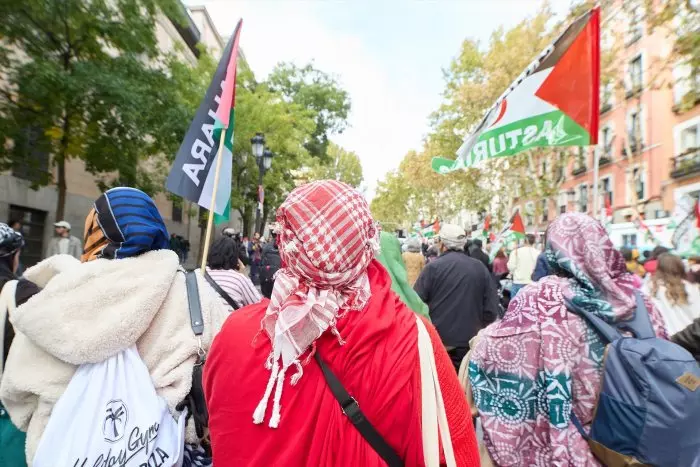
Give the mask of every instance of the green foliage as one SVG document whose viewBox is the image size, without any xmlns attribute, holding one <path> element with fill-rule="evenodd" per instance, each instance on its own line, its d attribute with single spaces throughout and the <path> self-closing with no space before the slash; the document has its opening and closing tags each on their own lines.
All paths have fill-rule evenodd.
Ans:
<svg viewBox="0 0 700 467">
<path fill-rule="evenodd" d="M 178 136 L 158 133 L 175 113 L 178 119 L 187 112 L 174 105 L 172 81 L 163 70 L 155 33 L 156 16 L 162 12 L 180 20 L 180 4 L 175 0 L 114 0 L 45 2 L 41 0 L 26 0 L 19 2 L 1 2 L 0 7 L 0 36 L 5 42 L 0 57 L 5 79 L 0 82 L 0 125 L 4 136 L 15 144 L 0 144 L 0 169 L 16 168 L 28 151 L 25 135 L 29 127 L 44 132 L 34 144 L 49 152 L 53 164 L 57 167 L 59 196 L 57 216 L 62 218 L 66 193 L 65 162 L 73 158 L 84 160 L 87 171 L 100 175 L 102 186 L 114 183 L 127 184 L 153 191 L 155 187 L 146 173 L 140 170 L 141 162 L 175 143 L 167 138 Z M 50 178 L 45 175 L 34 178 L 37 185 L 49 183 Z"/>
<path fill-rule="evenodd" d="M 308 176 L 310 180 L 321 180 L 330 179 L 340 181 L 348 184 L 356 188 L 359 187 L 363 179 L 362 168 L 359 157 L 354 152 L 348 151 L 330 141 L 328 149 L 328 160 L 323 162 L 316 159 L 311 162 Z"/>
<path fill-rule="evenodd" d="M 350 109 L 350 99 L 348 93 L 340 87 L 335 79 L 330 75 L 315 68 L 310 64 L 300 68 L 292 63 L 281 63 L 273 71 L 268 79 L 268 85 L 272 91 L 280 93 L 287 101 L 291 101 L 312 112 L 315 125 L 314 130 L 305 142 L 305 146 L 309 154 L 314 157 L 325 159 L 327 155 L 330 135 L 341 133 L 347 127 L 347 119 Z"/>
</svg>

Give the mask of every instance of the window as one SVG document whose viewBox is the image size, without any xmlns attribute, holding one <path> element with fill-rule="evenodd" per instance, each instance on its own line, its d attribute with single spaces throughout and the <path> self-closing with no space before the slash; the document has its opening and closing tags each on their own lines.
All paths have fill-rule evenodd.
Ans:
<svg viewBox="0 0 700 467">
<path fill-rule="evenodd" d="M 49 152 L 47 146 L 49 144 L 40 127 L 35 126 L 26 128 L 15 143 L 19 156 L 19 161 L 13 168 L 13 176 L 33 182 L 40 182 L 49 176 Z"/>
<path fill-rule="evenodd" d="M 692 152 L 700 148 L 700 124 L 683 129 L 680 133 L 680 154 L 685 154 L 689 152 Z"/>
<path fill-rule="evenodd" d="M 602 152 L 601 157 L 604 157 L 608 159 L 612 159 L 613 132 L 612 127 L 608 124 L 601 129 L 600 142 L 602 146 Z"/>
<path fill-rule="evenodd" d="M 21 231 L 24 237 L 25 245 L 20 254 L 20 259 L 24 267 L 30 267 L 42 260 L 44 251 L 43 242 L 43 237 L 46 221 L 47 212 L 16 205 L 10 205 L 9 210 L 9 219 L 14 220 L 19 220 L 22 225 Z"/>
<path fill-rule="evenodd" d="M 611 109 L 613 104 L 614 90 L 614 82 L 609 82 L 601 86 L 600 95 L 600 103 L 601 113 L 604 113 Z"/>
<path fill-rule="evenodd" d="M 546 158 L 543 158 L 541 161 L 541 174 L 542 176 L 546 176 L 548 167 Z"/>
<path fill-rule="evenodd" d="M 548 207 L 547 200 L 541 200 L 540 202 L 541 206 L 540 207 L 542 214 L 542 223 L 547 223 L 548 221 Z"/>
<path fill-rule="evenodd" d="M 629 247 L 636 247 L 637 245 L 637 234 L 623 234 L 622 237 L 622 242 L 624 246 Z"/>
<path fill-rule="evenodd" d="M 625 8 L 627 11 L 628 28 L 626 34 L 626 41 L 627 45 L 634 43 L 642 37 L 644 30 L 644 17 L 643 7 L 639 0 L 631 1 L 628 0 L 625 4 Z"/>
<path fill-rule="evenodd" d="M 578 152 L 574 165 L 573 174 L 576 175 L 587 172 L 587 153 L 585 147 L 579 147 Z"/>
<path fill-rule="evenodd" d="M 588 189 L 587 184 L 583 184 L 579 186 L 579 204 L 580 212 L 587 213 L 588 211 Z"/>
<path fill-rule="evenodd" d="M 627 124 L 627 136 L 630 148 L 634 152 L 642 149 L 644 142 L 642 120 L 642 113 L 641 109 L 634 109 L 628 113 Z"/>
<path fill-rule="evenodd" d="M 180 202 L 173 202 L 172 207 L 172 213 L 171 217 L 174 222 L 182 222 L 182 201 L 178 201 Z"/>
<path fill-rule="evenodd" d="M 600 191 L 602 195 L 601 208 L 605 208 L 606 204 L 612 208 L 614 204 L 613 187 L 612 178 L 609 176 L 600 179 Z"/>
<path fill-rule="evenodd" d="M 641 91 L 643 83 L 643 72 L 642 55 L 640 54 L 629 62 L 629 83 L 628 96 Z"/>
<path fill-rule="evenodd" d="M 631 174 L 631 185 L 632 195 L 630 198 L 630 202 L 632 203 L 641 201 L 647 198 L 646 185 L 646 175 L 644 169 L 640 167 L 637 167 L 632 170 Z"/>
<path fill-rule="evenodd" d="M 559 213 L 562 214 L 566 212 L 567 210 L 568 199 L 568 195 L 567 192 L 560 192 L 558 195 L 558 199 Z"/>
</svg>

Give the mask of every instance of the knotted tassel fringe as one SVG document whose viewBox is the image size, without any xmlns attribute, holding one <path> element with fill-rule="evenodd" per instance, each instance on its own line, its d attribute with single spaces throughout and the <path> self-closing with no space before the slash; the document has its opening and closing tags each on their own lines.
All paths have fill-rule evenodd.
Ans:
<svg viewBox="0 0 700 467">
<path fill-rule="evenodd" d="M 276 428 L 279 426 L 281 415 L 281 404 L 280 404 L 284 382 L 284 378 L 286 373 L 287 368 L 283 368 L 278 374 L 273 403 L 273 409 L 271 418 L 269 424 L 269 428 Z"/>
<path fill-rule="evenodd" d="M 279 371 L 279 363 L 276 361 L 273 362 L 271 374 L 263 397 L 256 408 L 253 415 L 253 422 L 256 424 L 261 424 L 264 420 L 265 413 L 267 408 L 270 396 L 274 385 L 277 380 L 277 378 Z"/>
</svg>

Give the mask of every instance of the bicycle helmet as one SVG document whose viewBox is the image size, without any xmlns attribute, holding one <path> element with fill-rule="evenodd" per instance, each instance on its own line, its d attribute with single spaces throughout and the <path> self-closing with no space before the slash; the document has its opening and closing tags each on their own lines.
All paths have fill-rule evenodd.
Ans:
<svg viewBox="0 0 700 467">
<path fill-rule="evenodd" d="M 19 249 L 24 246 L 24 240 L 21 233 L 17 232 L 6 224 L 0 222 L 0 258 L 9 256 L 15 253 Z"/>
</svg>

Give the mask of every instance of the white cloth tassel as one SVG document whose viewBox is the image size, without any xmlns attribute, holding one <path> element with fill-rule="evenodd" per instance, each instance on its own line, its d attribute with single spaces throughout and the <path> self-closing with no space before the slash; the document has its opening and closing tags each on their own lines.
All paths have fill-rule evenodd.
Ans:
<svg viewBox="0 0 700 467">
<path fill-rule="evenodd" d="M 277 380 L 275 394 L 273 404 L 273 409 L 271 418 L 269 424 L 269 428 L 276 428 L 279 426 L 281 415 L 281 404 L 280 404 L 285 376 L 287 368 L 283 368 L 279 373 Z"/>
<path fill-rule="evenodd" d="M 298 360 L 293 362 L 297 370 L 297 372 L 293 375 L 291 379 L 291 383 L 293 386 L 297 384 L 299 380 L 303 375 L 303 368 L 300 362 Z"/>
<path fill-rule="evenodd" d="M 331 330 L 332 332 L 337 338 L 339 345 L 343 346 L 346 343 L 341 336 L 334 323 L 331 326 Z"/>
<path fill-rule="evenodd" d="M 279 371 L 279 364 L 276 360 L 273 364 L 271 374 L 263 397 L 256 408 L 253 415 L 253 422 L 256 424 L 261 424 L 264 420 L 265 413 L 268 405 L 270 396 L 274 385 L 277 380 L 277 378 Z"/>
</svg>

